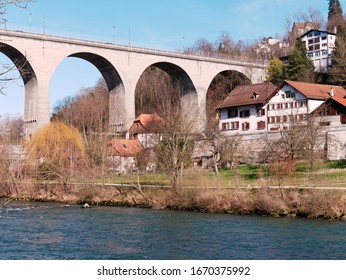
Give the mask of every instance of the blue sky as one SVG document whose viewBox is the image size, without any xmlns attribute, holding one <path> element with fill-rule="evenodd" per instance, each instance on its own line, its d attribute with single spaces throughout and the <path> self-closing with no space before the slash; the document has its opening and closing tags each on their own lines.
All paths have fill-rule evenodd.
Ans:
<svg viewBox="0 0 346 280">
<path fill-rule="evenodd" d="M 306 12 L 309 7 L 320 10 L 326 20 L 328 9 L 328 0 L 322 0 L 227 0 L 99 0 L 95 1 L 83 0 L 61 0 L 57 1 L 37 0 L 26 9 L 8 7 L 5 17 L 7 29 L 49 34 L 54 35 L 127 45 L 129 42 L 134 46 L 173 51 L 179 51 L 184 47 L 192 46 L 200 37 L 212 42 L 216 41 L 222 32 L 228 32 L 233 39 L 251 43 L 255 40 L 265 36 L 283 35 L 285 31 L 285 20 L 287 16 L 292 18 L 299 10 Z M 69 95 L 73 95 L 79 92 L 80 88 L 94 85 L 100 76 L 96 68 L 84 61 L 69 58 L 62 62 L 54 75 L 51 84 L 51 102 L 53 106 L 55 101 Z M 24 89 L 20 86 L 11 86 L 6 96 L 0 96 L 0 115 L 8 112 L 12 115 L 23 114 L 24 108 Z M 342 6 L 346 12 L 346 0 L 340 0 Z M 79 68 L 83 68 L 83 75 L 75 75 L 80 72 Z M 0 62 L 6 59 L 2 56 Z M 6 28 L 3 24 L 0 28 Z"/>
</svg>

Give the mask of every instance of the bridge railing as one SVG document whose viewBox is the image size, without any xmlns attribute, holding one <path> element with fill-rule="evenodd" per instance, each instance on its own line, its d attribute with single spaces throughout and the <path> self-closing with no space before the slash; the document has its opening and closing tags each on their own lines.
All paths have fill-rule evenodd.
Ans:
<svg viewBox="0 0 346 280">
<path fill-rule="evenodd" d="M 118 44 L 81 39 L 63 37 L 45 34 L 31 33 L 21 31 L 17 31 L 0 29 L 0 35 L 12 36 L 20 38 L 35 39 L 64 43 L 72 43 L 78 45 L 88 46 L 93 47 L 98 47 L 126 51 L 143 53 L 156 55 L 160 55 L 187 59 L 204 60 L 222 60 L 227 63 L 227 62 L 231 62 L 237 64 L 253 64 L 259 67 L 265 67 L 269 64 L 267 60 L 253 58 L 245 55 L 237 56 L 225 53 L 220 53 L 216 52 L 208 53 L 197 51 L 192 53 L 187 51 L 171 51 L 161 50 L 139 47 L 128 45 L 122 45 Z"/>
</svg>

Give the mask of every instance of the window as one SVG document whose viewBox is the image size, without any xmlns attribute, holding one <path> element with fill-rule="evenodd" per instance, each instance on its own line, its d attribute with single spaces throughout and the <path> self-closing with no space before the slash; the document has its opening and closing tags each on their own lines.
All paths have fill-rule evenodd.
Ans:
<svg viewBox="0 0 346 280">
<path fill-rule="evenodd" d="M 328 53 L 328 51 L 326 50 L 322 50 L 322 55 L 327 55 Z"/>
<path fill-rule="evenodd" d="M 314 41 L 314 43 L 319 43 L 320 42 L 320 38 L 315 38 Z"/>
<path fill-rule="evenodd" d="M 323 47 L 327 47 L 329 45 L 327 43 L 323 43 L 322 46 Z"/>
<path fill-rule="evenodd" d="M 229 130 L 238 130 L 239 128 L 239 123 L 238 121 L 236 122 L 226 122 L 221 124 L 221 129 L 222 131 Z"/>
<path fill-rule="evenodd" d="M 221 128 L 221 130 L 225 131 L 223 130 L 228 130 L 229 126 L 229 123 L 222 123 Z"/>
<path fill-rule="evenodd" d="M 259 93 L 255 92 L 254 92 L 251 98 L 252 99 L 257 99 L 259 97 Z"/>
<path fill-rule="evenodd" d="M 319 50 L 320 49 L 320 45 L 314 45 L 314 50 Z"/>
<path fill-rule="evenodd" d="M 313 54 L 316 56 L 320 56 L 320 51 L 317 51 Z"/>
<path fill-rule="evenodd" d="M 261 130 L 265 129 L 265 122 L 264 121 L 260 121 L 258 122 L 257 123 L 257 130 Z"/>
<path fill-rule="evenodd" d="M 327 40 L 327 36 L 323 36 L 322 38 L 321 36 L 321 40 Z"/>
<path fill-rule="evenodd" d="M 246 122 L 242 123 L 242 129 L 243 131 L 251 129 L 250 128 L 250 123 L 249 122 Z"/>
<path fill-rule="evenodd" d="M 286 91 L 285 94 L 286 94 L 286 98 L 293 98 L 294 100 L 295 96 L 295 92 L 290 91 Z"/>
<path fill-rule="evenodd" d="M 268 117 L 268 122 L 271 123 L 275 123 L 275 117 Z"/>
<path fill-rule="evenodd" d="M 308 53 L 309 58 L 310 57 L 313 57 L 313 53 Z"/>
<path fill-rule="evenodd" d="M 229 127 L 230 130 L 238 130 L 239 128 L 239 122 L 238 121 L 236 122 L 230 122 Z"/>
<path fill-rule="evenodd" d="M 258 117 L 265 116 L 265 109 L 259 109 L 257 112 L 256 116 Z"/>
<path fill-rule="evenodd" d="M 313 39 L 309 39 L 308 42 L 309 46 L 311 44 L 313 44 Z"/>
<path fill-rule="evenodd" d="M 233 118 L 238 117 L 238 110 L 234 108 L 228 108 L 227 110 L 227 114 L 228 118 Z"/>
<path fill-rule="evenodd" d="M 250 115 L 250 110 L 242 110 L 244 111 L 240 111 L 240 118 L 248 118 Z"/>
<path fill-rule="evenodd" d="M 306 107 L 307 105 L 307 101 L 305 100 L 301 101 L 299 101 L 299 107 Z"/>
</svg>

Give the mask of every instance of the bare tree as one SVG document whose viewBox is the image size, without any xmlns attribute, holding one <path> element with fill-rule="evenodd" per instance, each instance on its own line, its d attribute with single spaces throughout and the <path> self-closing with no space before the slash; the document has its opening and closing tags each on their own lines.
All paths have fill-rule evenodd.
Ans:
<svg viewBox="0 0 346 280">
<path fill-rule="evenodd" d="M 14 82 L 20 78 L 14 75 L 13 74 L 15 70 L 20 70 L 21 74 L 25 74 L 24 66 L 26 62 L 27 61 L 16 61 L 16 63 L 5 63 L 1 65 L 0 66 L 0 94 L 4 94 L 5 93 L 5 89 L 12 83 L 10 82 Z M 11 6 L 15 6 L 19 8 L 26 9 L 28 5 L 30 2 L 34 2 L 36 0 L 0 0 L 0 24 L 6 24 L 6 20 L 5 16 L 7 12 L 7 7 Z M 0 53 L 3 46 L 0 42 Z M 19 67 L 20 69 L 17 68 Z"/>
<path fill-rule="evenodd" d="M 317 28 L 324 28 L 325 24 L 325 21 L 321 13 L 322 12 L 318 10 L 313 8 L 314 7 L 309 6 L 307 12 L 305 12 L 301 10 L 297 11 L 297 12 L 294 17 L 297 21 L 306 22 L 311 22 L 315 23 Z"/>
<path fill-rule="evenodd" d="M 277 126 L 278 132 L 276 136 L 268 137 L 268 134 L 265 139 L 266 145 L 266 151 L 264 161 L 276 163 L 281 163 L 282 167 L 286 163 L 286 168 L 294 166 L 294 162 L 300 159 L 309 161 L 311 173 L 315 170 L 315 163 L 322 158 L 324 154 L 325 132 L 324 122 L 322 118 L 313 115 L 309 115 L 300 120 L 301 116 L 294 115 L 290 117 L 288 125 L 282 123 Z"/>
<path fill-rule="evenodd" d="M 189 164 L 191 157 L 193 141 L 194 135 L 198 133 L 199 125 L 199 112 L 190 109 L 194 107 L 182 103 L 180 100 L 178 102 L 173 99 L 167 99 L 160 104 L 160 108 L 157 113 L 162 118 L 163 122 L 158 125 L 159 136 L 160 138 L 154 150 L 156 155 L 158 169 L 163 171 L 172 176 L 172 186 L 175 191 L 178 186 L 178 180 L 179 174 L 182 174 L 184 167 Z"/>
<path fill-rule="evenodd" d="M 109 109 L 109 93 L 104 80 L 100 80 L 97 85 L 91 88 L 84 89 L 75 97 L 67 97 L 61 101 L 58 102 L 54 109 L 52 120 L 56 120 L 64 122 L 66 124 L 71 125 L 77 128 L 83 136 L 84 142 L 86 146 L 86 151 L 92 165 L 98 165 L 102 163 L 104 158 L 104 150 L 103 148 L 106 141 L 105 133 L 108 129 Z"/>
<path fill-rule="evenodd" d="M 304 143 L 302 151 L 302 156 L 309 162 L 310 166 L 310 170 L 311 172 L 315 171 L 315 166 L 317 161 L 321 160 L 324 156 L 324 147 L 326 139 L 325 134 L 326 136 L 326 129 L 323 124 L 324 122 L 323 117 L 313 116 L 315 115 L 310 115 L 307 120 L 305 124 L 303 132 L 304 132 Z"/>
</svg>

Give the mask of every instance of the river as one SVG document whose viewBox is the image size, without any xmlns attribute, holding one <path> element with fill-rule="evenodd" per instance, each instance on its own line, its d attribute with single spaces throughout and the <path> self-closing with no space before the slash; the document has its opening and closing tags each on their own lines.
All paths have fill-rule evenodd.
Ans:
<svg viewBox="0 0 346 280">
<path fill-rule="evenodd" d="M 0 208 L 0 259 L 5 260 L 112 260 L 116 259 L 127 260 L 168 260 L 172 259 L 183 260 L 194 260 L 198 259 L 213 260 L 223 259 L 246 260 L 271 259 L 290 260 L 346 259 L 346 223 L 334 221 L 249 216 L 238 216 L 223 214 L 206 214 L 200 213 L 112 207 L 92 207 L 88 209 L 82 209 L 78 206 L 64 207 L 60 204 L 50 203 L 11 202 L 7 207 Z"/>
</svg>

